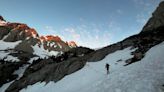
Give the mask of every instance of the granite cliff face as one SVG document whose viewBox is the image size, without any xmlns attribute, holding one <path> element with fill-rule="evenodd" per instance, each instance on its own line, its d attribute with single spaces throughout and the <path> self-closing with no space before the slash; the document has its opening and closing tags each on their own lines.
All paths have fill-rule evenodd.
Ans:
<svg viewBox="0 0 164 92">
<path fill-rule="evenodd" d="M 164 26 L 164 2 L 161 2 L 157 8 L 152 15 L 152 17 L 151 17 L 143 28 L 144 29 L 140 32 L 143 32 L 155 29 L 161 26 Z"/>
</svg>

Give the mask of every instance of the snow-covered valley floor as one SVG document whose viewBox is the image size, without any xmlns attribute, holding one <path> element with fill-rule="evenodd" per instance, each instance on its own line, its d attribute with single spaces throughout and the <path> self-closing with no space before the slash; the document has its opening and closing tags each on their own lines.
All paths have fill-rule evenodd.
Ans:
<svg viewBox="0 0 164 92">
<path fill-rule="evenodd" d="M 52 82 L 50 82 L 47 84 L 44 82 L 41 83 L 39 82 L 35 84 L 21 90 L 21 92 L 164 92 L 164 89 L 162 85 L 164 84 L 164 42 L 158 45 L 157 45 L 149 50 L 146 54 L 144 58 L 140 61 L 127 66 L 122 66 L 125 64 L 124 61 L 132 57 L 131 52 L 133 52 L 135 49 L 130 50 L 130 47 L 123 50 L 117 51 L 114 53 L 108 55 L 102 60 L 98 62 L 90 62 L 85 65 L 85 67 L 78 71 L 72 74 L 65 77 L 61 80 L 56 83 Z M 106 62 L 110 64 L 110 73 L 108 76 L 106 73 L 105 66 Z"/>
</svg>

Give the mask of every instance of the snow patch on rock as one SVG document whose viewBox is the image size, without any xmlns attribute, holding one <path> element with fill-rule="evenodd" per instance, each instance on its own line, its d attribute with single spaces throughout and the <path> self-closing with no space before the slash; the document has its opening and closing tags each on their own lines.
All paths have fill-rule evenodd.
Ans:
<svg viewBox="0 0 164 92">
<path fill-rule="evenodd" d="M 0 92 L 5 92 L 5 90 L 15 81 L 12 81 L 8 83 L 2 85 L 2 87 L 0 87 Z"/>
<path fill-rule="evenodd" d="M 1 42 L 0 46 L 0 50 L 4 50 L 11 49 L 15 48 L 16 46 L 17 45 L 23 41 L 10 42 L 5 42 L 2 40 L 0 40 L 0 44 Z"/>
<path fill-rule="evenodd" d="M 17 74 L 18 76 L 17 80 L 18 79 L 20 79 L 23 75 L 25 71 L 29 65 L 25 65 L 21 67 L 18 67 L 20 68 L 13 73 L 13 74 Z"/>
<path fill-rule="evenodd" d="M 33 46 L 32 47 L 34 51 L 33 54 L 36 55 L 37 55 L 41 58 L 48 58 L 50 56 L 58 56 L 56 55 L 61 54 L 57 51 L 49 51 L 44 49 L 43 45 L 40 46 L 40 47 L 37 45 Z"/>
</svg>

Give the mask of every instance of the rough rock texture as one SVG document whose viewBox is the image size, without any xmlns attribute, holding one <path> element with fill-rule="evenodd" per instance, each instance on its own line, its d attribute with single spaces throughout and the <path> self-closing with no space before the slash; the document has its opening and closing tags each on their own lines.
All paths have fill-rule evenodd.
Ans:
<svg viewBox="0 0 164 92">
<path fill-rule="evenodd" d="M 18 76 L 19 75 L 14 75 L 13 72 L 19 68 L 22 64 L 23 63 L 15 63 L 5 62 L 4 60 L 0 60 L 0 87 L 5 83 L 9 82 L 17 78 Z"/>
<path fill-rule="evenodd" d="M 31 85 L 37 82 L 41 81 L 45 81 L 47 82 L 52 81 L 56 82 L 63 78 L 65 76 L 74 72 L 75 72 L 80 69 L 84 66 L 86 62 L 89 57 L 86 58 L 86 56 L 77 56 L 80 54 L 87 54 L 93 51 L 94 50 L 87 49 L 89 48 L 84 48 L 80 47 L 79 50 L 76 51 L 74 50 L 67 52 L 70 53 L 74 54 L 74 55 L 67 59 L 60 62 L 58 62 L 58 57 L 56 58 L 50 59 L 52 58 L 42 60 L 42 59 L 37 60 L 32 63 L 26 70 L 22 78 L 21 79 L 16 81 L 12 83 L 8 89 L 7 88 L 6 92 L 17 92 L 21 89 L 25 87 L 27 87 L 27 85 Z M 78 53 L 77 51 L 82 51 Z M 83 50 L 83 51 L 80 50 L 84 49 Z M 69 54 L 68 54 L 67 55 L 71 55 Z M 68 57 L 70 56 L 66 56 Z"/>
<path fill-rule="evenodd" d="M 11 30 L 10 34 L 5 38 L 7 39 L 4 39 L 4 41 L 9 42 L 13 42 L 21 40 L 25 40 L 28 36 L 30 38 L 36 36 L 34 37 L 38 37 L 38 35 L 36 31 L 35 30 L 35 29 L 30 28 L 25 24 L 21 24 Z"/>
<path fill-rule="evenodd" d="M 153 46 L 158 44 L 163 41 L 164 41 L 164 33 L 161 31 L 164 30 L 164 26 L 160 27 L 159 27 L 153 30 L 148 31 L 140 33 L 141 34 L 134 35 L 130 37 L 129 37 L 122 41 L 115 44 L 113 44 L 111 45 L 98 50 L 93 53 L 90 53 L 91 55 L 90 54 L 91 58 L 87 61 L 91 62 L 95 62 L 103 59 L 105 56 L 118 50 L 120 50 L 127 47 L 131 46 L 139 49 L 137 50 L 136 50 L 135 54 L 132 54 L 138 57 L 136 58 L 140 58 L 143 56 L 138 54 L 142 52 L 143 53 L 144 53 L 148 50 Z"/>
<path fill-rule="evenodd" d="M 87 61 L 90 62 L 94 62 L 104 59 L 102 58 L 106 58 L 104 57 L 110 53 L 112 53 L 116 51 L 117 50 L 118 50 L 122 49 L 122 45 L 120 41 L 119 43 L 108 46 L 98 50 L 92 53 L 90 53 L 91 58 Z"/>
<path fill-rule="evenodd" d="M 76 57 L 80 56 L 83 56 L 94 51 L 94 50 L 84 47 L 76 47 L 78 48 L 74 48 L 65 53 L 66 54 L 70 57 L 71 56 L 78 56 Z"/>
<path fill-rule="evenodd" d="M 0 36 L 0 40 L 4 38 L 3 37 L 9 33 L 10 32 L 10 28 L 5 28 L 7 27 L 0 26 L 0 33 L 1 31 Z"/>
<path fill-rule="evenodd" d="M 77 47 L 77 44 L 73 41 L 69 41 L 71 42 L 66 42 L 69 46 L 73 47 Z"/>
<path fill-rule="evenodd" d="M 48 36 L 42 36 L 40 37 L 41 41 L 43 44 L 45 49 L 47 49 L 51 51 L 51 50 L 60 51 L 65 51 L 63 52 L 70 50 L 70 47 L 66 42 L 62 41 L 60 37 L 51 35 L 46 35 Z"/>
<path fill-rule="evenodd" d="M 31 44 L 28 43 L 24 41 L 17 46 L 14 48 L 18 51 L 22 51 L 30 53 L 33 53 L 33 48 L 32 50 Z"/>
<path fill-rule="evenodd" d="M 140 32 L 150 31 L 148 30 L 153 30 L 155 28 L 162 26 L 164 26 L 164 1 L 162 1 L 159 5 L 155 11 L 152 15 L 152 16 L 147 23 L 143 28 L 144 29 Z"/>
</svg>

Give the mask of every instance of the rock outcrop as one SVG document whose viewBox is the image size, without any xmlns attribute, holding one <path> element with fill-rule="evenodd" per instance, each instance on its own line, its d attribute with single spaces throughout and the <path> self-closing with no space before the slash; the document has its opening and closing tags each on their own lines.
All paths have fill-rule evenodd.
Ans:
<svg viewBox="0 0 164 92">
<path fill-rule="evenodd" d="M 12 83 L 8 89 L 7 88 L 6 92 L 19 92 L 19 90 L 25 87 L 27 87 L 27 85 L 31 85 L 35 83 L 40 81 L 44 81 L 48 83 L 48 82 L 52 81 L 56 82 L 63 78 L 65 76 L 77 71 L 83 67 L 86 63 L 89 57 L 87 56 L 86 55 L 92 52 L 93 52 L 93 50 L 86 48 L 80 47 L 72 49 L 68 52 L 67 52 L 61 57 L 51 57 L 48 59 L 41 59 L 34 61 L 33 62 L 26 70 L 22 78 L 21 79 L 16 81 Z M 60 63 L 59 61 L 60 59 Z"/>
<path fill-rule="evenodd" d="M 162 1 L 159 5 L 155 11 L 152 15 L 152 16 L 147 23 L 143 28 L 144 29 L 140 32 L 143 32 L 155 29 L 156 28 L 162 26 L 164 26 L 164 1 Z"/>
<path fill-rule="evenodd" d="M 0 30 L 1 32 L 0 36 L 0 40 L 4 38 L 6 34 L 7 35 L 10 31 L 10 29 L 2 26 L 0 26 Z"/>
<path fill-rule="evenodd" d="M 4 84 L 13 80 L 17 78 L 19 76 L 15 74 L 13 74 L 15 70 L 16 70 L 24 63 L 16 63 L 18 62 L 13 63 L 9 62 L 5 62 L 4 60 L 0 60 L 0 87 Z"/>
<path fill-rule="evenodd" d="M 69 41 L 71 42 L 65 42 L 71 47 L 77 47 L 77 44 L 73 41 Z"/>
<path fill-rule="evenodd" d="M 89 60 L 91 62 L 93 62 L 101 60 L 107 55 L 116 51 L 130 46 L 139 47 L 141 51 L 142 50 L 146 50 L 144 51 L 145 53 L 148 49 L 157 44 L 160 42 L 162 42 L 164 39 L 162 36 L 164 36 L 164 33 L 162 32 L 164 25 L 164 1 L 162 1 L 152 15 L 153 15 L 148 21 L 141 32 L 141 33 L 134 35 L 125 39 L 124 40 L 114 44 L 108 46 L 98 50 L 94 53 L 90 53 L 93 54 Z M 140 47 L 139 45 L 140 43 Z M 150 32 L 151 31 L 153 32 Z"/>
<path fill-rule="evenodd" d="M 64 51 L 64 52 L 69 50 L 70 48 L 70 47 L 66 42 L 62 41 L 60 37 L 58 36 L 49 35 L 45 36 L 41 36 L 40 39 L 41 43 L 43 44 L 45 49 L 59 51 Z"/>
<path fill-rule="evenodd" d="M 38 37 L 38 35 L 35 29 L 31 28 L 30 28 L 25 24 L 21 24 L 11 30 L 9 35 L 4 39 L 4 41 L 9 42 L 13 42 L 21 40 L 25 40 L 30 38 L 34 38 Z"/>
</svg>

